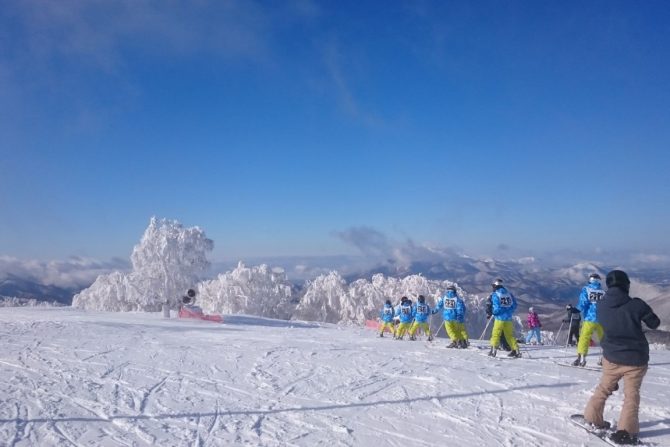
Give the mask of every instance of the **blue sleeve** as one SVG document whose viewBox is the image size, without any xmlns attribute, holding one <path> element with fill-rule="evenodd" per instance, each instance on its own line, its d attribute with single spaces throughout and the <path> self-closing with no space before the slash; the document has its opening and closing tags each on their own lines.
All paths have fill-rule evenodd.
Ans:
<svg viewBox="0 0 670 447">
<path fill-rule="evenodd" d="M 585 316 L 587 311 L 590 306 L 590 302 L 588 298 L 588 294 L 585 286 L 580 293 L 579 301 L 577 307 L 584 315 Z"/>
<path fill-rule="evenodd" d="M 457 301 L 456 314 L 458 320 L 462 320 L 464 318 L 465 310 L 465 305 L 463 300 L 459 298 Z"/>
<path fill-rule="evenodd" d="M 434 314 L 439 313 L 437 312 L 443 308 L 443 300 L 441 297 L 438 301 L 438 302 L 435 309 L 433 309 L 431 313 Z"/>
<path fill-rule="evenodd" d="M 498 315 L 500 311 L 500 302 L 498 297 L 496 293 L 492 294 L 492 314 L 494 315 Z"/>
</svg>

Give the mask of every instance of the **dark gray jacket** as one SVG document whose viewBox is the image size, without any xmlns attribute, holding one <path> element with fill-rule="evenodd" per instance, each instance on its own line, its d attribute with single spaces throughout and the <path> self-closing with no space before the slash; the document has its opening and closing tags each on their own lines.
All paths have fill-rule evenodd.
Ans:
<svg viewBox="0 0 670 447">
<path fill-rule="evenodd" d="M 649 349 L 648 342 L 642 330 L 642 321 L 651 329 L 656 329 L 660 324 L 660 319 L 644 301 L 638 298 L 631 298 L 628 292 L 618 287 L 610 287 L 603 298 L 599 303 L 598 310 L 598 319 L 604 330 L 604 337 L 601 343 L 604 357 L 610 362 L 621 365 L 634 366 L 642 366 L 647 364 L 649 360 Z"/>
</svg>

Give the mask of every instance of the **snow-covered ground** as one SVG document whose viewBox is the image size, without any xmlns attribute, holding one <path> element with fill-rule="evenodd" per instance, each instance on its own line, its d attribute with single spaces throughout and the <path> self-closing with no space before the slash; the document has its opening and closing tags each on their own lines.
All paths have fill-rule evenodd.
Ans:
<svg viewBox="0 0 670 447">
<path fill-rule="evenodd" d="M 445 350 L 445 338 L 430 344 L 425 341 L 394 341 L 363 328 L 281 321 L 231 315 L 224 324 L 161 318 L 157 313 L 114 313 L 76 310 L 71 308 L 0 308 L 1 351 L 0 358 L 0 446 L 223 446 L 236 445 L 289 446 L 443 446 L 555 446 L 598 445 L 602 442 L 566 422 L 568 414 L 581 412 L 599 377 L 598 372 L 556 365 L 573 359 L 574 351 L 555 347 L 530 347 L 519 360 L 486 358 L 484 350 Z M 670 446 L 670 351 L 654 350 L 642 391 L 641 436 L 652 445 Z M 615 422 L 623 398 L 619 391 L 607 402 L 606 417 Z M 598 348 L 593 349 L 588 363 L 596 364 Z"/>
</svg>

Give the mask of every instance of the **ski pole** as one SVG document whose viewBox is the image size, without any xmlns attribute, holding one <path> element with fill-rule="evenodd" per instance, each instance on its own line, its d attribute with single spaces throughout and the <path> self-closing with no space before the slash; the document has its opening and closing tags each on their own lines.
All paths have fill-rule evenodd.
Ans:
<svg viewBox="0 0 670 447">
<path fill-rule="evenodd" d="M 435 334 L 434 338 L 437 338 L 444 325 L 442 321 L 439 326 Z"/>
<path fill-rule="evenodd" d="M 559 340 L 559 337 L 563 326 L 565 322 L 566 321 L 562 321 L 558 331 L 554 339 L 554 345 L 557 345 L 557 340 Z"/>
<path fill-rule="evenodd" d="M 487 321 L 487 322 L 483 331 L 478 340 L 482 340 L 485 333 L 489 326 L 491 321 L 493 320 L 493 316 L 491 316 Z"/>
<path fill-rule="evenodd" d="M 570 318 L 568 333 L 568 337 L 566 339 L 565 348 L 567 348 L 569 343 L 571 330 L 573 317 L 572 312 Z"/>
</svg>

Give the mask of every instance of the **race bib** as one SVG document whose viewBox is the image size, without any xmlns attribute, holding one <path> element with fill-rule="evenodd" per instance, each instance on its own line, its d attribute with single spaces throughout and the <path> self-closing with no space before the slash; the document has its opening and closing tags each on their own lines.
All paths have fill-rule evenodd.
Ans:
<svg viewBox="0 0 670 447">
<path fill-rule="evenodd" d="M 427 306 L 423 305 L 419 305 L 418 307 L 417 305 L 417 313 L 427 313 L 428 311 Z"/>
<path fill-rule="evenodd" d="M 384 312 L 384 315 L 391 315 L 393 313 L 393 309 L 386 308 L 383 312 Z"/>
<path fill-rule="evenodd" d="M 410 314 L 411 314 L 411 308 L 407 307 L 402 307 L 401 309 L 401 313 L 405 315 Z"/>
<path fill-rule="evenodd" d="M 511 295 L 507 294 L 501 294 L 503 295 L 499 295 L 500 306 L 503 307 L 511 307 L 512 305 L 512 299 Z"/>
<path fill-rule="evenodd" d="M 602 290 L 594 289 L 596 290 L 589 290 L 588 293 L 588 298 L 590 302 L 595 303 L 596 303 L 602 299 L 605 294 L 606 293 Z"/>
<path fill-rule="evenodd" d="M 448 299 L 444 301 L 444 304 L 445 308 L 450 309 L 455 309 L 456 305 L 456 300 Z"/>
</svg>

